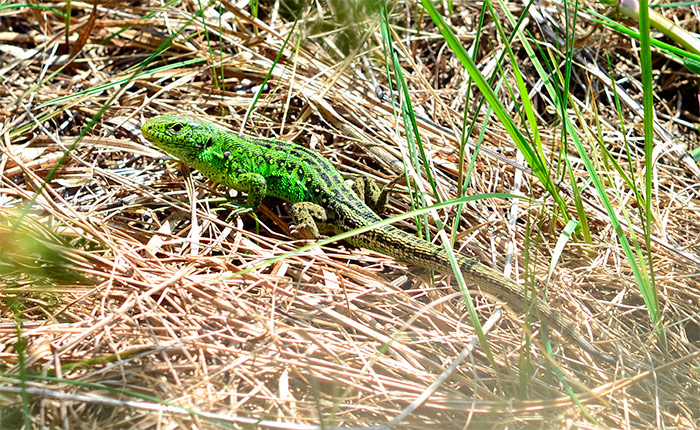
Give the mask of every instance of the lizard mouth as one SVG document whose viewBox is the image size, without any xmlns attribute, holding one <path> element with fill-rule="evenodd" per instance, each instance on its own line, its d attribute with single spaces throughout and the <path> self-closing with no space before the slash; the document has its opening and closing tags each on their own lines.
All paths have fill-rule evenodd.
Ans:
<svg viewBox="0 0 700 430">
<path fill-rule="evenodd" d="M 200 122 L 193 118 L 172 114 L 166 114 L 151 119 L 147 121 L 142 125 L 141 129 L 143 137 L 148 140 L 151 144 L 161 149 L 166 150 L 182 141 L 186 141 L 196 135 L 193 130 L 200 128 Z"/>
<path fill-rule="evenodd" d="M 164 149 L 168 143 L 172 138 L 167 132 L 164 128 L 163 130 L 158 117 L 147 121 L 142 125 L 141 130 L 143 137 L 147 140 L 154 146 L 160 149 Z"/>
<path fill-rule="evenodd" d="M 152 143 L 158 136 L 158 132 L 150 127 L 148 123 L 146 123 L 142 125 L 141 130 L 143 137 L 147 140 Z"/>
</svg>

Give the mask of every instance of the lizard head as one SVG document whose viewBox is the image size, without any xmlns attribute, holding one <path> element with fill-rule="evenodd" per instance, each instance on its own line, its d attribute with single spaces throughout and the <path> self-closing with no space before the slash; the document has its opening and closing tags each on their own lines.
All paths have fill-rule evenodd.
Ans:
<svg viewBox="0 0 700 430">
<path fill-rule="evenodd" d="M 169 155 L 196 167 L 200 159 L 212 144 L 212 139 L 218 131 L 214 126 L 194 118 L 180 115 L 163 115 L 152 119 L 143 124 L 141 130 L 144 137 L 155 146 Z"/>
</svg>

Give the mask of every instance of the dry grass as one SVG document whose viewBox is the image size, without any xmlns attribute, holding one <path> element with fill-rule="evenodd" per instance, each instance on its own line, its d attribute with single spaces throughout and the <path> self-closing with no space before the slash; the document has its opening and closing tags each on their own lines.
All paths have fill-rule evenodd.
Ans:
<svg viewBox="0 0 700 430">
<path fill-rule="evenodd" d="M 593 190 L 585 188 L 581 199 L 591 227 L 592 244 L 569 242 L 547 287 L 547 298 L 604 349 L 622 358 L 618 369 L 592 360 L 576 346 L 552 332 L 553 361 L 545 358 L 535 318 L 532 344 L 527 342 L 521 314 L 501 313 L 491 300 L 477 299 L 482 317 L 497 319 L 486 334 L 498 365 L 493 368 L 473 341 L 473 331 L 453 279 L 427 276 L 377 254 L 336 243 L 303 251 L 271 264 L 262 263 L 307 244 L 291 237 L 286 205 L 271 201 L 251 215 L 235 216 L 222 204 L 227 191 L 168 161 L 139 138 L 138 123 L 161 113 L 182 112 L 215 120 L 251 135 L 283 138 L 316 148 L 349 175 L 371 175 L 384 184 L 405 173 L 402 159 L 409 156 L 402 130 L 390 104 L 374 95 L 373 78 L 386 89 L 386 75 L 376 15 L 356 23 L 315 7 L 306 9 L 248 122 L 242 124 L 257 88 L 269 71 L 292 25 L 289 15 L 265 3 L 258 21 L 226 1 L 205 13 L 210 50 L 201 17 L 190 21 L 198 3 L 185 2 L 148 18 L 158 1 L 98 7 L 91 21 L 92 5 L 74 2 L 67 46 L 65 21 L 54 12 L 24 7 L 0 11 L 0 136 L 0 270 L 0 428 L 20 428 L 29 418 L 35 428 L 217 428 L 221 427 L 326 428 L 393 424 L 401 428 L 525 427 L 700 428 L 698 371 L 700 224 L 696 172 L 666 150 L 654 165 L 656 218 L 652 253 L 668 344 L 659 344 L 626 259 Z M 459 228 L 458 248 L 523 280 L 523 265 L 542 282 L 563 225 L 552 215 L 553 203 L 529 174 L 501 126 L 491 118 L 467 194 L 502 192 L 528 195 L 539 204 L 489 199 L 470 202 Z M 398 3 L 391 15 L 407 78 L 419 116 L 419 125 L 442 201 L 456 197 L 459 171 L 456 133 L 462 122 L 468 78 L 429 20 L 411 3 Z M 580 65 L 581 58 L 604 71 L 608 54 L 631 102 L 642 99 L 635 81 L 639 72 L 629 39 L 598 27 L 579 50 L 571 91 L 583 114 L 581 138 L 596 152 L 593 137 L 599 132 L 612 155 L 622 154 L 624 143 L 608 84 Z M 697 101 L 687 108 L 696 78 L 672 60 L 656 57 L 659 136 L 681 136 L 692 147 L 698 132 L 687 124 L 698 116 Z M 556 160 L 561 132 L 544 97 L 534 94 L 545 150 Z M 606 166 L 615 209 L 627 207 L 633 227 L 639 225 L 635 198 L 619 175 Z M 450 20 L 467 47 L 473 39 L 479 8 L 459 5 Z M 502 45 L 488 16 L 478 64 L 491 71 Z M 635 160 L 625 169 L 642 172 L 638 118 L 628 104 L 622 109 Z M 411 209 L 406 186 L 399 184 L 386 214 L 395 215 Z M 174 43 L 141 71 L 137 68 L 171 35 Z M 430 204 L 436 201 L 424 176 L 409 171 Z M 569 154 L 580 188 L 588 179 L 575 154 Z M 455 208 L 434 215 L 451 226 Z M 534 24 L 529 25 L 534 37 L 548 40 Z M 583 16 L 580 31 L 588 31 L 593 24 Z M 572 185 L 564 178 L 561 193 L 569 195 Z M 532 9 L 560 15 L 560 7 Z M 523 6 L 512 2 L 510 11 L 520 15 Z M 468 118 L 477 115 L 473 95 Z M 693 16 L 677 10 L 679 22 Z M 559 372 L 576 395 L 570 397 Z M 99 121 L 86 128 L 103 107 Z"/>
</svg>

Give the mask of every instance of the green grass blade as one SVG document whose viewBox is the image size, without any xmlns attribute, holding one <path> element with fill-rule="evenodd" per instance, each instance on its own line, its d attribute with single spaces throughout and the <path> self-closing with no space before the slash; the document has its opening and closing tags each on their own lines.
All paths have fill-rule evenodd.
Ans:
<svg viewBox="0 0 700 430">
<path fill-rule="evenodd" d="M 295 19 L 291 29 L 289 31 L 270 68 L 251 101 L 251 102 L 247 110 L 241 123 L 241 132 L 245 131 L 245 126 L 259 99 L 266 87 L 267 83 L 271 77 L 274 70 L 277 66 L 291 37 L 294 33 L 294 31 L 300 18 L 301 8 Z"/>
<path fill-rule="evenodd" d="M 654 148 L 654 108 L 653 104 L 654 92 L 652 72 L 650 22 L 648 0 L 639 0 L 640 57 L 642 76 L 644 116 L 645 190 L 644 210 L 640 212 L 643 220 L 645 247 L 648 258 L 647 264 L 648 276 L 645 282 L 639 285 L 642 290 L 643 297 L 658 337 L 665 344 L 665 339 L 658 300 L 658 293 L 656 289 L 651 249 L 651 233 L 653 228 L 654 220 L 652 205 L 653 200 L 652 193 L 654 166 L 653 152 Z M 644 257 L 639 257 L 641 263 Z"/>
<path fill-rule="evenodd" d="M 563 216 L 568 222 L 568 216 L 565 203 L 554 183 L 548 175 L 548 170 L 544 162 L 527 142 L 512 120 L 479 70 L 474 62 L 463 47 L 461 43 L 429 0 L 422 0 L 422 4 L 448 44 L 467 71 L 499 119 L 511 138 L 523 155 L 533 171 L 547 191 L 553 197 Z"/>
</svg>

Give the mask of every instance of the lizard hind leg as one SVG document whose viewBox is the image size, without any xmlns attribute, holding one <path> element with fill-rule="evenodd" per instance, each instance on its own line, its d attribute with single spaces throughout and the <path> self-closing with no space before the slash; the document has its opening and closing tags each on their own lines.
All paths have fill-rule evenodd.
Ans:
<svg viewBox="0 0 700 430">
<path fill-rule="evenodd" d="M 320 205 L 310 202 L 299 202 L 291 205 L 290 212 L 294 226 L 294 231 L 305 239 L 318 239 L 320 236 L 319 226 L 325 232 L 328 218 L 326 210 Z"/>
<path fill-rule="evenodd" d="M 363 200 L 374 212 L 382 212 L 387 203 L 389 188 L 380 188 L 374 179 L 366 177 L 357 177 L 353 183 L 352 188 L 361 200 Z"/>
</svg>

